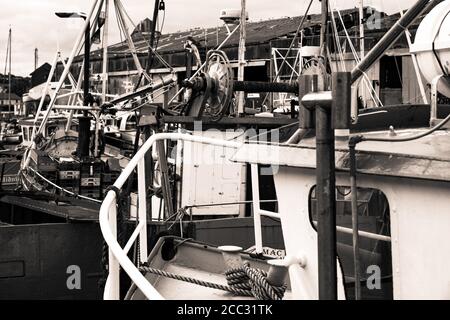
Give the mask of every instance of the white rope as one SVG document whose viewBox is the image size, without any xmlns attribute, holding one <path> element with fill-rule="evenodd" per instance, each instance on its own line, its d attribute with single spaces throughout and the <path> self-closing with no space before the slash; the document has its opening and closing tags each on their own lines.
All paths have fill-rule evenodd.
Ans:
<svg viewBox="0 0 450 320">
<path fill-rule="evenodd" d="M 49 184 L 63 192 L 64 192 L 73 196 L 78 197 L 82 199 L 99 203 L 102 203 L 102 201 L 94 199 L 81 195 L 75 193 L 65 189 L 59 186 L 47 179 L 38 172 L 32 168 L 30 167 L 27 168 L 30 169 L 32 171 L 43 180 Z"/>
</svg>

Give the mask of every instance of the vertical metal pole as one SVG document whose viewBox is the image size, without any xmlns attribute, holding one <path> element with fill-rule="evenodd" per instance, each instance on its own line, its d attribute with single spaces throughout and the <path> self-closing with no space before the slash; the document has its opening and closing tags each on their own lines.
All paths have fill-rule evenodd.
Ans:
<svg viewBox="0 0 450 320">
<path fill-rule="evenodd" d="M 91 119 L 88 115 L 88 111 L 83 111 L 83 117 L 79 117 L 78 150 L 78 156 L 81 158 L 85 158 L 89 156 L 90 138 L 90 127 Z M 90 74 L 90 21 L 91 20 L 87 19 L 86 24 L 85 34 L 84 53 L 84 79 L 83 88 L 84 93 L 83 104 L 88 107 L 90 101 L 89 97 L 90 81 L 89 82 Z M 101 10 L 101 8 L 98 9 Z"/>
<path fill-rule="evenodd" d="M 109 0 L 105 0 L 105 22 L 103 28 L 104 28 L 103 33 L 103 39 L 102 43 L 103 49 L 103 72 L 102 93 L 102 103 L 106 103 L 106 99 L 108 80 L 108 35 L 109 29 L 108 31 L 109 25 Z"/>
<path fill-rule="evenodd" d="M 322 0 L 321 3 L 321 14 L 322 12 L 321 21 L 320 40 L 321 50 L 320 54 L 323 56 L 326 52 L 327 39 L 328 27 L 328 0 Z"/>
<path fill-rule="evenodd" d="M 335 180 L 335 148 L 334 131 L 332 128 L 332 118 L 330 109 L 319 105 L 316 109 L 316 168 L 317 182 L 316 187 L 318 223 L 317 230 L 318 234 L 319 294 L 319 299 L 324 300 L 337 300 L 337 274 L 336 251 L 336 225 Z M 326 53 L 328 29 L 328 0 L 322 0 L 322 18 L 321 41 L 321 52 Z"/>
<path fill-rule="evenodd" d="M 172 216 L 174 212 L 173 205 L 172 195 L 170 189 L 170 184 L 168 170 L 168 166 L 166 154 L 164 141 L 158 140 L 156 143 L 158 158 L 159 163 L 160 167 L 161 177 L 161 184 L 163 195 L 164 201 L 165 211 L 167 215 L 166 218 Z"/>
<path fill-rule="evenodd" d="M 350 173 L 351 195 L 352 224 L 352 229 L 353 233 L 352 235 L 353 245 L 354 267 L 355 291 L 355 300 L 360 300 L 361 298 L 360 268 L 359 236 L 358 213 L 357 199 L 356 166 L 356 158 L 355 143 L 349 143 L 350 159 Z"/>
<path fill-rule="evenodd" d="M 90 22 L 88 19 L 87 24 L 87 26 L 85 30 L 84 61 L 85 61 L 84 74 L 84 105 L 87 106 L 88 104 L 89 89 L 90 85 L 89 86 L 90 70 Z M 87 111 L 84 111 L 84 114 L 85 118 L 88 114 Z"/>
<path fill-rule="evenodd" d="M 364 17 L 363 0 L 358 0 L 359 4 L 359 36 L 360 54 L 360 58 L 362 61 L 365 55 L 365 51 L 364 30 Z M 361 92 L 361 96 L 363 97 L 364 105 L 366 105 L 366 87 L 363 85 L 359 88 Z"/>
<path fill-rule="evenodd" d="M 261 223 L 260 204 L 259 187 L 258 164 L 251 164 L 251 175 L 252 187 L 253 209 L 254 221 L 255 243 L 256 254 L 263 254 L 262 241 L 262 227 Z"/>
<path fill-rule="evenodd" d="M 240 28 L 240 36 L 238 58 L 239 63 L 238 72 L 238 81 L 244 81 L 245 56 L 246 46 L 246 0 L 241 0 L 241 5 Z M 245 112 L 244 106 L 245 102 L 245 92 L 238 92 L 238 115 L 243 115 Z"/>
<path fill-rule="evenodd" d="M 154 165 L 153 161 L 152 152 L 146 152 L 144 157 L 145 161 L 145 184 L 147 187 L 153 187 L 153 169 Z M 150 126 L 145 126 L 143 129 L 144 140 L 147 141 L 152 135 L 152 130 Z M 151 217 L 153 216 L 152 207 L 152 196 L 149 196 L 149 200 L 147 203 L 147 211 L 149 216 Z"/>
<path fill-rule="evenodd" d="M 336 215 L 335 192 L 335 165 L 334 142 L 334 130 L 332 129 L 331 114 L 330 110 L 320 106 L 316 106 L 316 157 L 317 183 L 316 187 L 317 203 L 318 224 L 317 228 L 318 236 L 318 252 L 319 274 L 319 299 L 324 300 L 333 300 L 337 299 L 337 277 L 336 254 Z"/>
<path fill-rule="evenodd" d="M 305 129 L 310 129 L 314 128 L 314 116 L 313 111 L 306 108 L 302 105 L 301 100 L 303 96 L 310 92 L 318 91 L 318 75 L 300 75 L 299 80 L 299 127 Z"/>
<path fill-rule="evenodd" d="M 191 78 L 192 74 L 192 57 L 193 55 L 191 51 L 187 50 L 186 51 L 185 55 L 186 59 L 186 77 L 187 79 Z"/>
</svg>

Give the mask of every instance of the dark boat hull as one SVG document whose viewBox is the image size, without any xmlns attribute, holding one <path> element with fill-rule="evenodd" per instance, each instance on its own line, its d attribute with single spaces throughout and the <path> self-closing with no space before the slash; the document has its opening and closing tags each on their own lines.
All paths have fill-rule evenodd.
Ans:
<svg viewBox="0 0 450 320">
<path fill-rule="evenodd" d="M 88 299 L 102 299 L 102 293 L 98 284 L 102 275 L 101 262 L 102 235 L 97 223 L 48 223 L 46 224 L 34 224 L 7 226 L 0 227 L 0 241 L 2 248 L 0 252 L 0 299 L 18 299 L 22 300 L 35 299 L 63 299 L 67 300 Z M 79 280 L 73 277 L 78 277 L 77 266 L 79 270 Z"/>
</svg>

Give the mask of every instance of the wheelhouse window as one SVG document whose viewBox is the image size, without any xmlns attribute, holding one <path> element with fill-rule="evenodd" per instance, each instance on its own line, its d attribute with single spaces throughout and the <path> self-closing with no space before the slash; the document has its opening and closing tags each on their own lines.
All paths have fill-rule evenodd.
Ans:
<svg viewBox="0 0 450 320">
<path fill-rule="evenodd" d="M 132 116 L 127 120 L 126 125 L 126 130 L 132 130 L 136 129 L 137 124 L 136 119 L 136 117 L 134 116 Z"/>
<path fill-rule="evenodd" d="M 392 270 L 391 247 L 390 241 L 386 241 L 375 239 L 377 235 L 390 237 L 390 213 L 388 200 L 382 191 L 376 189 L 366 188 L 358 188 L 357 194 L 358 204 L 358 221 L 359 231 L 365 231 L 375 236 L 375 237 L 359 236 L 360 258 L 360 272 L 362 299 L 393 299 L 392 282 Z M 336 186 L 336 225 L 341 228 L 337 230 L 337 251 L 344 276 L 346 293 L 348 298 L 353 299 L 354 295 L 355 280 L 353 249 L 352 228 L 351 191 L 349 186 Z M 316 226 L 317 220 L 317 207 L 316 188 L 314 187 L 311 191 L 309 199 L 309 207 L 310 217 L 314 226 Z M 380 280 L 380 289 L 371 287 L 373 273 L 379 271 Z"/>
</svg>

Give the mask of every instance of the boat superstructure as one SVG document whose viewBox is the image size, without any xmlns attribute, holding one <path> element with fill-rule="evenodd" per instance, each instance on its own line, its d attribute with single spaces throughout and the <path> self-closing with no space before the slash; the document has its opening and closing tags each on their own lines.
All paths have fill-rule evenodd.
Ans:
<svg viewBox="0 0 450 320">
<path fill-rule="evenodd" d="M 298 92 L 300 108 L 300 128 L 287 143 L 264 143 L 214 139 L 193 134 L 177 133 L 161 133 L 150 136 L 131 160 L 103 201 L 99 218 L 103 236 L 109 247 L 109 273 L 104 295 L 106 299 L 120 299 L 120 271 L 125 271 L 134 283 L 125 298 L 131 299 L 197 299 L 232 298 L 240 296 L 262 299 L 322 299 L 367 298 L 373 295 L 383 298 L 406 299 L 448 298 L 448 274 L 445 267 L 449 261 L 446 232 L 450 221 L 446 214 L 449 177 L 446 172 L 450 160 L 446 155 L 448 139 L 447 123 L 450 117 L 447 113 L 439 117 L 436 97 L 440 88 L 436 85 L 432 86 L 431 104 L 428 108 L 431 127 L 400 130 L 392 127 L 387 130 L 369 131 L 363 127 L 355 128 L 355 123 L 364 118 L 390 112 L 389 107 L 365 113 L 357 111 L 352 86 L 424 9 L 432 9 L 430 20 L 424 19 L 423 24 L 445 25 L 449 2 L 417 1 L 351 72 L 337 72 L 327 75 L 326 67 L 318 67 L 315 73 L 301 75 L 293 85 L 234 81 L 231 85 L 217 81 L 216 74 L 226 74 L 226 60 L 216 51 L 224 67 L 216 66 L 212 74 L 206 72 L 183 83 L 188 88 L 199 93 L 195 114 L 201 114 L 204 106 L 222 112 L 215 99 L 225 100 L 228 90 L 251 92 L 257 86 L 259 91 L 276 92 Z M 252 180 L 254 235 L 256 250 L 254 255 L 242 252 L 242 248 L 230 246 L 216 248 L 191 239 L 162 237 L 151 253 L 146 240 L 149 236 L 147 228 L 148 210 L 147 204 L 146 155 L 162 151 L 157 147 L 163 142 L 193 142 L 235 150 L 230 160 L 250 164 Z M 118 218 L 121 208 L 116 204 L 127 181 L 136 169 L 137 173 L 138 196 L 135 228 L 128 240 L 118 241 Z M 280 220 L 286 254 L 281 259 L 269 260 L 263 256 L 263 240 L 260 221 L 263 216 Z M 258 179 L 260 165 L 271 167 L 275 183 L 278 211 L 261 210 Z M 134 246 L 138 251 L 137 259 L 131 260 L 127 255 Z M 445 69 L 440 68 L 433 77 L 447 79 Z M 445 58 L 433 55 L 433 63 L 441 64 Z M 328 17 L 325 12 L 323 28 L 325 36 Z M 305 130 L 315 130 L 314 136 L 305 136 Z M 324 11 L 328 12 L 327 1 L 322 1 Z M 179 292 L 173 290 L 179 285 L 183 288 Z M 422 32 L 419 27 L 417 41 Z"/>
</svg>

